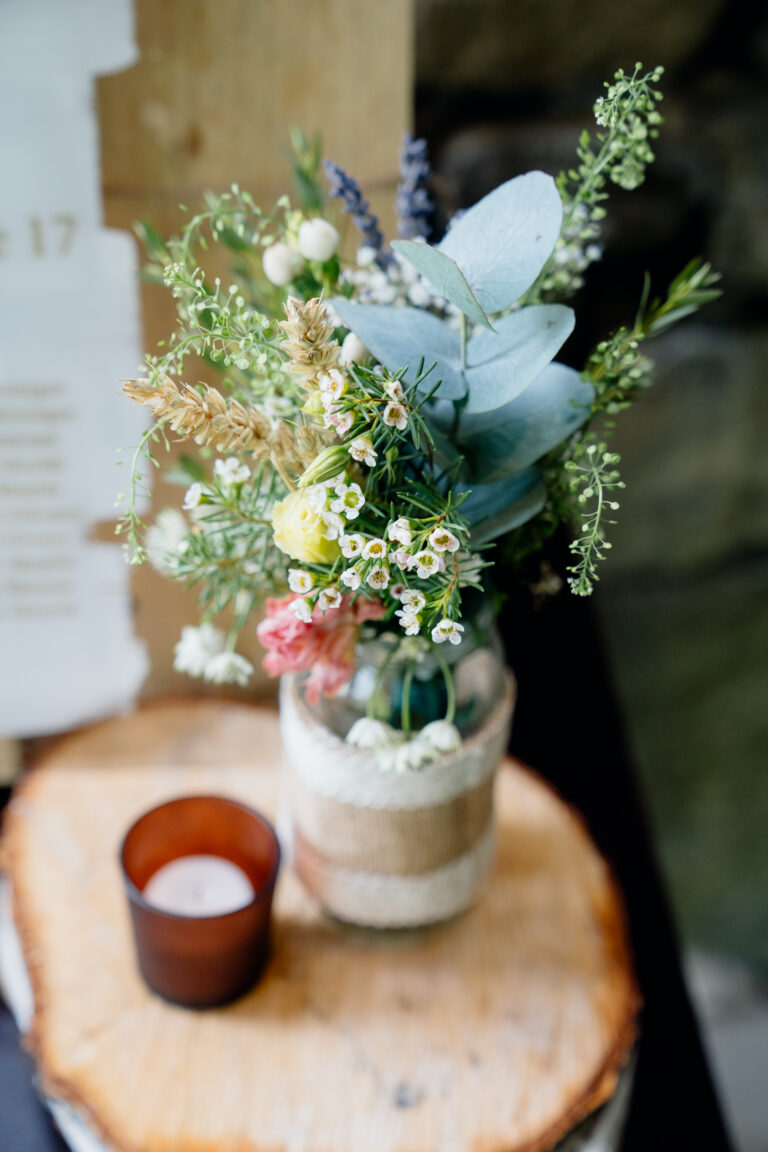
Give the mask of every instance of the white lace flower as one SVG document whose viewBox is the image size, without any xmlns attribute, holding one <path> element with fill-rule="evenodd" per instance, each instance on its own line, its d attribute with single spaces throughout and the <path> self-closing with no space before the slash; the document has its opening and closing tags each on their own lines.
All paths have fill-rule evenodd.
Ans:
<svg viewBox="0 0 768 1152">
<path fill-rule="evenodd" d="M 406 608 L 396 610 L 395 614 L 399 619 L 400 626 L 405 630 L 406 635 L 417 635 L 420 631 L 421 621 L 418 615 Z"/>
<path fill-rule="evenodd" d="M 352 458 L 371 467 L 375 465 L 377 454 L 372 442 L 366 437 L 358 437 L 349 444 L 349 452 Z"/>
<path fill-rule="evenodd" d="M 212 657 L 223 651 L 226 640 L 225 634 L 211 624 L 205 623 L 198 627 L 190 626 L 183 627 L 180 639 L 175 646 L 173 667 L 177 671 L 186 673 L 192 676 L 202 676 L 209 661 Z"/>
<path fill-rule="evenodd" d="M 339 358 L 339 362 L 343 364 L 355 363 L 362 364 L 370 358 L 370 352 L 360 339 L 354 333 L 349 332 L 343 341 Z"/>
<path fill-rule="evenodd" d="M 322 521 L 326 526 L 325 537 L 329 540 L 335 540 L 339 538 L 343 531 L 345 526 L 344 518 L 332 509 L 329 511 L 323 511 L 321 514 Z"/>
<path fill-rule="evenodd" d="M 203 495 L 203 487 L 201 483 L 195 481 L 187 490 L 184 497 L 183 508 L 189 510 L 196 508 L 202 503 Z"/>
<path fill-rule="evenodd" d="M 356 257 L 356 262 L 361 267 L 369 267 L 375 262 L 378 255 L 376 249 L 370 246 L 362 246 L 357 250 Z"/>
<path fill-rule="evenodd" d="M 323 263 L 331 258 L 337 250 L 339 239 L 339 234 L 336 228 L 328 221 L 319 217 L 303 221 L 299 228 L 298 235 L 298 247 L 300 252 L 306 259 Z"/>
<path fill-rule="evenodd" d="M 225 460 L 217 459 L 214 464 L 214 474 L 218 479 L 222 486 L 226 487 L 237 484 L 242 483 L 250 478 L 250 469 L 245 465 L 240 463 L 237 457 L 232 456 Z"/>
<path fill-rule="evenodd" d="M 442 643 L 447 640 L 453 645 L 457 645 L 461 643 L 464 626 L 447 618 L 443 618 L 432 630 L 431 634 L 432 640 L 436 643 Z"/>
<path fill-rule="evenodd" d="M 343 514 L 348 520 L 357 518 L 366 501 L 361 488 L 357 483 L 347 484 L 341 483 L 336 485 L 335 490 L 337 498 L 330 505 L 332 512 Z"/>
<path fill-rule="evenodd" d="M 404 403 L 405 397 L 401 382 L 398 380 L 391 380 L 386 383 L 385 388 L 385 392 L 390 398 L 392 400 L 400 404 Z"/>
<path fill-rule="evenodd" d="M 312 606 L 307 600 L 299 598 L 291 602 L 288 609 L 293 612 L 302 623 L 311 624 L 313 612 Z"/>
<path fill-rule="evenodd" d="M 367 584 L 371 587 L 377 590 L 382 590 L 386 588 L 389 582 L 390 576 L 390 571 L 387 565 L 382 564 L 375 567 L 370 571 L 366 579 Z"/>
<path fill-rule="evenodd" d="M 323 613 L 339 607 L 342 601 L 342 596 L 337 587 L 329 587 L 321 591 L 317 598 L 317 605 Z"/>
<path fill-rule="evenodd" d="M 382 559 L 386 557 L 387 553 L 387 546 L 385 541 L 380 538 L 371 538 L 365 542 L 361 552 L 364 559 Z"/>
<path fill-rule="evenodd" d="M 346 737 L 346 741 L 354 746 L 366 749 L 373 750 L 395 746 L 403 740 L 402 733 L 385 722 L 366 717 L 362 717 L 353 724 Z"/>
<path fill-rule="evenodd" d="M 432 548 L 437 552 L 447 552 L 454 553 L 460 548 L 460 541 L 451 531 L 443 527 L 439 526 L 432 530 L 429 536 L 429 542 Z"/>
<path fill-rule="evenodd" d="M 391 401 L 385 407 L 382 414 L 382 418 L 384 423 L 389 426 L 394 427 L 401 431 L 406 430 L 408 423 L 408 415 L 406 409 L 401 402 Z"/>
<path fill-rule="evenodd" d="M 365 539 L 360 533 L 352 533 L 351 535 L 343 534 L 339 537 L 339 541 L 343 556 L 348 559 L 354 558 L 361 554 L 365 543 Z"/>
<path fill-rule="evenodd" d="M 417 576 L 423 579 L 430 577 L 441 570 L 440 558 L 434 553 L 428 550 L 422 550 L 414 556 L 410 558 L 409 567 L 415 567 Z"/>
<path fill-rule="evenodd" d="M 404 571 L 410 567 L 411 556 L 405 549 L 401 547 L 391 553 L 389 559 L 395 563 Z"/>
<path fill-rule="evenodd" d="M 401 596 L 402 604 L 413 613 L 417 613 L 423 610 L 426 604 L 426 598 L 420 590 L 407 588 Z"/>
<path fill-rule="evenodd" d="M 221 652 L 210 659 L 205 666 L 204 675 L 205 680 L 213 683 L 224 684 L 230 683 L 245 686 L 253 673 L 253 666 L 245 657 L 233 652 Z"/>
<path fill-rule="evenodd" d="M 281 242 L 277 242 L 265 249 L 262 259 L 263 269 L 268 281 L 277 286 L 286 286 L 300 274 L 304 266 L 304 261 L 300 253 Z"/>
<path fill-rule="evenodd" d="M 187 535 L 189 530 L 185 517 L 176 508 L 163 508 L 157 515 L 155 522 L 147 529 L 145 544 L 148 560 L 160 572 L 170 572 L 176 569 L 178 558 L 188 547 Z"/>
<path fill-rule="evenodd" d="M 433 746 L 439 753 L 448 754 L 458 750 L 462 745 L 462 738 L 456 726 L 445 719 L 428 723 L 420 732 L 418 739 Z"/>
<path fill-rule="evenodd" d="M 288 574 L 288 582 L 290 590 L 299 594 L 305 594 L 311 590 L 314 584 L 314 579 L 311 573 L 304 570 L 290 568 Z"/>
<path fill-rule="evenodd" d="M 361 582 L 361 573 L 354 567 L 349 567 L 341 572 L 340 579 L 344 585 L 352 590 L 359 589 Z"/>
<path fill-rule="evenodd" d="M 390 541 L 395 541 L 408 548 L 412 542 L 412 532 L 410 524 L 407 518 L 401 517 L 388 525 L 387 532 L 387 536 Z"/>
<path fill-rule="evenodd" d="M 346 379 L 342 373 L 337 369 L 331 368 L 328 372 L 320 376 L 319 383 L 319 387 L 324 400 L 329 398 L 334 401 L 340 399 L 345 392 L 347 387 Z"/>
</svg>

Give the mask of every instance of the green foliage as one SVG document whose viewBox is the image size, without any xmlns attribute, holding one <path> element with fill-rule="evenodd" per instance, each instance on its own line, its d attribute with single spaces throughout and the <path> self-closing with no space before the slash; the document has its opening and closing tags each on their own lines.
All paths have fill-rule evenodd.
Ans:
<svg viewBox="0 0 768 1152">
<path fill-rule="evenodd" d="M 598 129 L 593 139 L 587 130 L 582 131 L 577 148 L 578 165 L 560 174 L 556 181 L 564 209 L 562 226 L 555 251 L 532 288 L 524 299 L 527 304 L 542 299 L 567 297 L 582 284 L 581 274 L 592 260 L 599 258 L 600 250 L 594 243 L 600 234 L 600 223 L 606 215 L 604 203 L 608 198 L 607 185 L 609 181 L 626 190 L 635 189 L 643 183 L 647 166 L 655 159 L 651 143 L 658 135 L 663 119 L 657 107 L 663 96 L 656 86 L 663 75 L 663 68 L 658 67 L 645 74 L 639 62 L 630 76 L 620 69 L 615 73 L 613 82 L 606 82 L 606 95 L 595 102 L 594 111 Z"/>
<path fill-rule="evenodd" d="M 608 514 L 618 510 L 619 502 L 608 498 L 615 490 L 625 487 L 615 466 L 620 460 L 619 455 L 606 451 L 606 443 L 581 442 L 574 446 L 572 456 L 565 464 L 570 490 L 575 499 L 577 507 L 592 505 L 582 513 L 581 534 L 573 540 L 571 547 L 578 561 L 569 568 L 568 584 L 576 595 L 585 596 L 590 595 L 598 578 L 597 564 L 612 546 L 605 538 L 605 527 L 616 523 Z"/>
</svg>

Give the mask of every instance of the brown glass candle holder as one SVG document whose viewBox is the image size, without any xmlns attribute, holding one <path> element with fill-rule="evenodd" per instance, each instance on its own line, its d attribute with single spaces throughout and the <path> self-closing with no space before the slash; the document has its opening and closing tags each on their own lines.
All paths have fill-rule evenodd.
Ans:
<svg viewBox="0 0 768 1152">
<path fill-rule="evenodd" d="M 145 813 L 128 830 L 121 846 L 120 858 L 130 910 L 139 969 L 147 985 L 162 997 L 176 1004 L 201 1008 L 227 1003 L 246 993 L 259 978 L 269 953 L 272 899 L 280 862 L 280 846 L 272 825 L 258 812 L 230 799 L 213 796 L 192 796 L 172 800 Z M 188 856 L 217 856 L 239 867 L 254 890 L 250 901 L 235 910 L 213 915 L 184 915 L 160 909 L 146 898 L 143 890 L 161 867 Z"/>
</svg>

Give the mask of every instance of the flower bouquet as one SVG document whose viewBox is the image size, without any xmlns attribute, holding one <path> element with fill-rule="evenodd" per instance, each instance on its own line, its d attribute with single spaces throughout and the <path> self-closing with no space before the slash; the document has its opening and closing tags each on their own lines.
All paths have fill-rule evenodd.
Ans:
<svg viewBox="0 0 768 1152">
<path fill-rule="evenodd" d="M 490 860 L 492 775 L 505 746 L 512 696 L 493 633 L 493 560 L 516 566 L 565 519 L 576 519 L 568 584 L 578 596 L 592 592 L 621 481 L 605 439 L 614 419 L 651 381 L 644 342 L 717 295 L 710 266 L 693 261 L 655 301 L 645 291 L 634 324 L 607 336 L 580 369 L 554 360 L 576 323 L 568 301 L 601 254 L 600 233 L 610 183 L 629 190 L 642 183 L 660 123 L 659 69 L 644 74 L 639 65 L 631 75 L 619 71 L 595 106 L 597 133 L 580 138 L 577 166 L 555 179 L 537 170 L 511 179 L 452 220 L 436 244 L 426 145 L 410 138 L 405 142 L 397 204 L 399 238 L 388 245 L 357 183 L 297 132 L 294 139 L 298 208 L 285 196 L 267 213 L 236 185 L 191 219 L 181 237 L 166 243 L 147 225 L 142 230 L 152 258 L 150 274 L 165 282 L 175 296 L 180 324 L 161 353 L 147 358 L 143 377 L 125 384 L 127 395 L 151 408 L 155 418 L 136 454 L 128 509 L 121 524 L 132 563 L 149 559 L 172 578 L 200 587 L 201 627 L 185 629 L 176 650 L 175 667 L 211 681 L 246 684 L 253 668 L 236 650 L 238 635 L 257 610 L 266 670 L 283 678 L 284 733 L 294 776 L 294 843 L 298 872 L 332 912 L 365 922 L 399 924 L 443 918 L 469 902 Z M 175 473 L 187 487 L 182 510 L 167 509 L 146 529 L 134 510 L 145 481 L 141 461 L 171 434 L 194 441 L 200 452 L 181 457 Z M 230 283 L 208 276 L 199 262 L 210 240 L 233 254 Z M 189 382 L 191 357 L 222 371 L 222 388 Z M 355 255 L 345 259 L 341 231 L 349 216 L 360 238 Z M 212 624 L 226 610 L 226 632 Z"/>
</svg>

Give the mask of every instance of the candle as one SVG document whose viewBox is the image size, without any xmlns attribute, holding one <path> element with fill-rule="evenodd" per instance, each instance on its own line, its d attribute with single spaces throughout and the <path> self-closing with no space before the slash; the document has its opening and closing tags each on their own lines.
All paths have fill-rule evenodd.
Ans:
<svg viewBox="0 0 768 1152">
<path fill-rule="evenodd" d="M 163 803 L 140 816 L 126 833 L 119 853 L 133 931 L 139 970 L 150 989 L 176 1004 L 201 1008 L 225 1003 L 247 992 L 259 978 L 268 959 L 272 899 L 280 861 L 280 849 L 273 827 L 261 814 L 231 799 L 214 796 L 187 796 Z"/>
<path fill-rule="evenodd" d="M 180 857 L 159 868 L 144 887 L 143 894 L 148 903 L 165 912 L 192 917 L 201 917 L 227 914 L 246 906 L 254 898 L 254 888 L 243 870 L 230 861 L 218 856 L 198 854 Z"/>
</svg>

